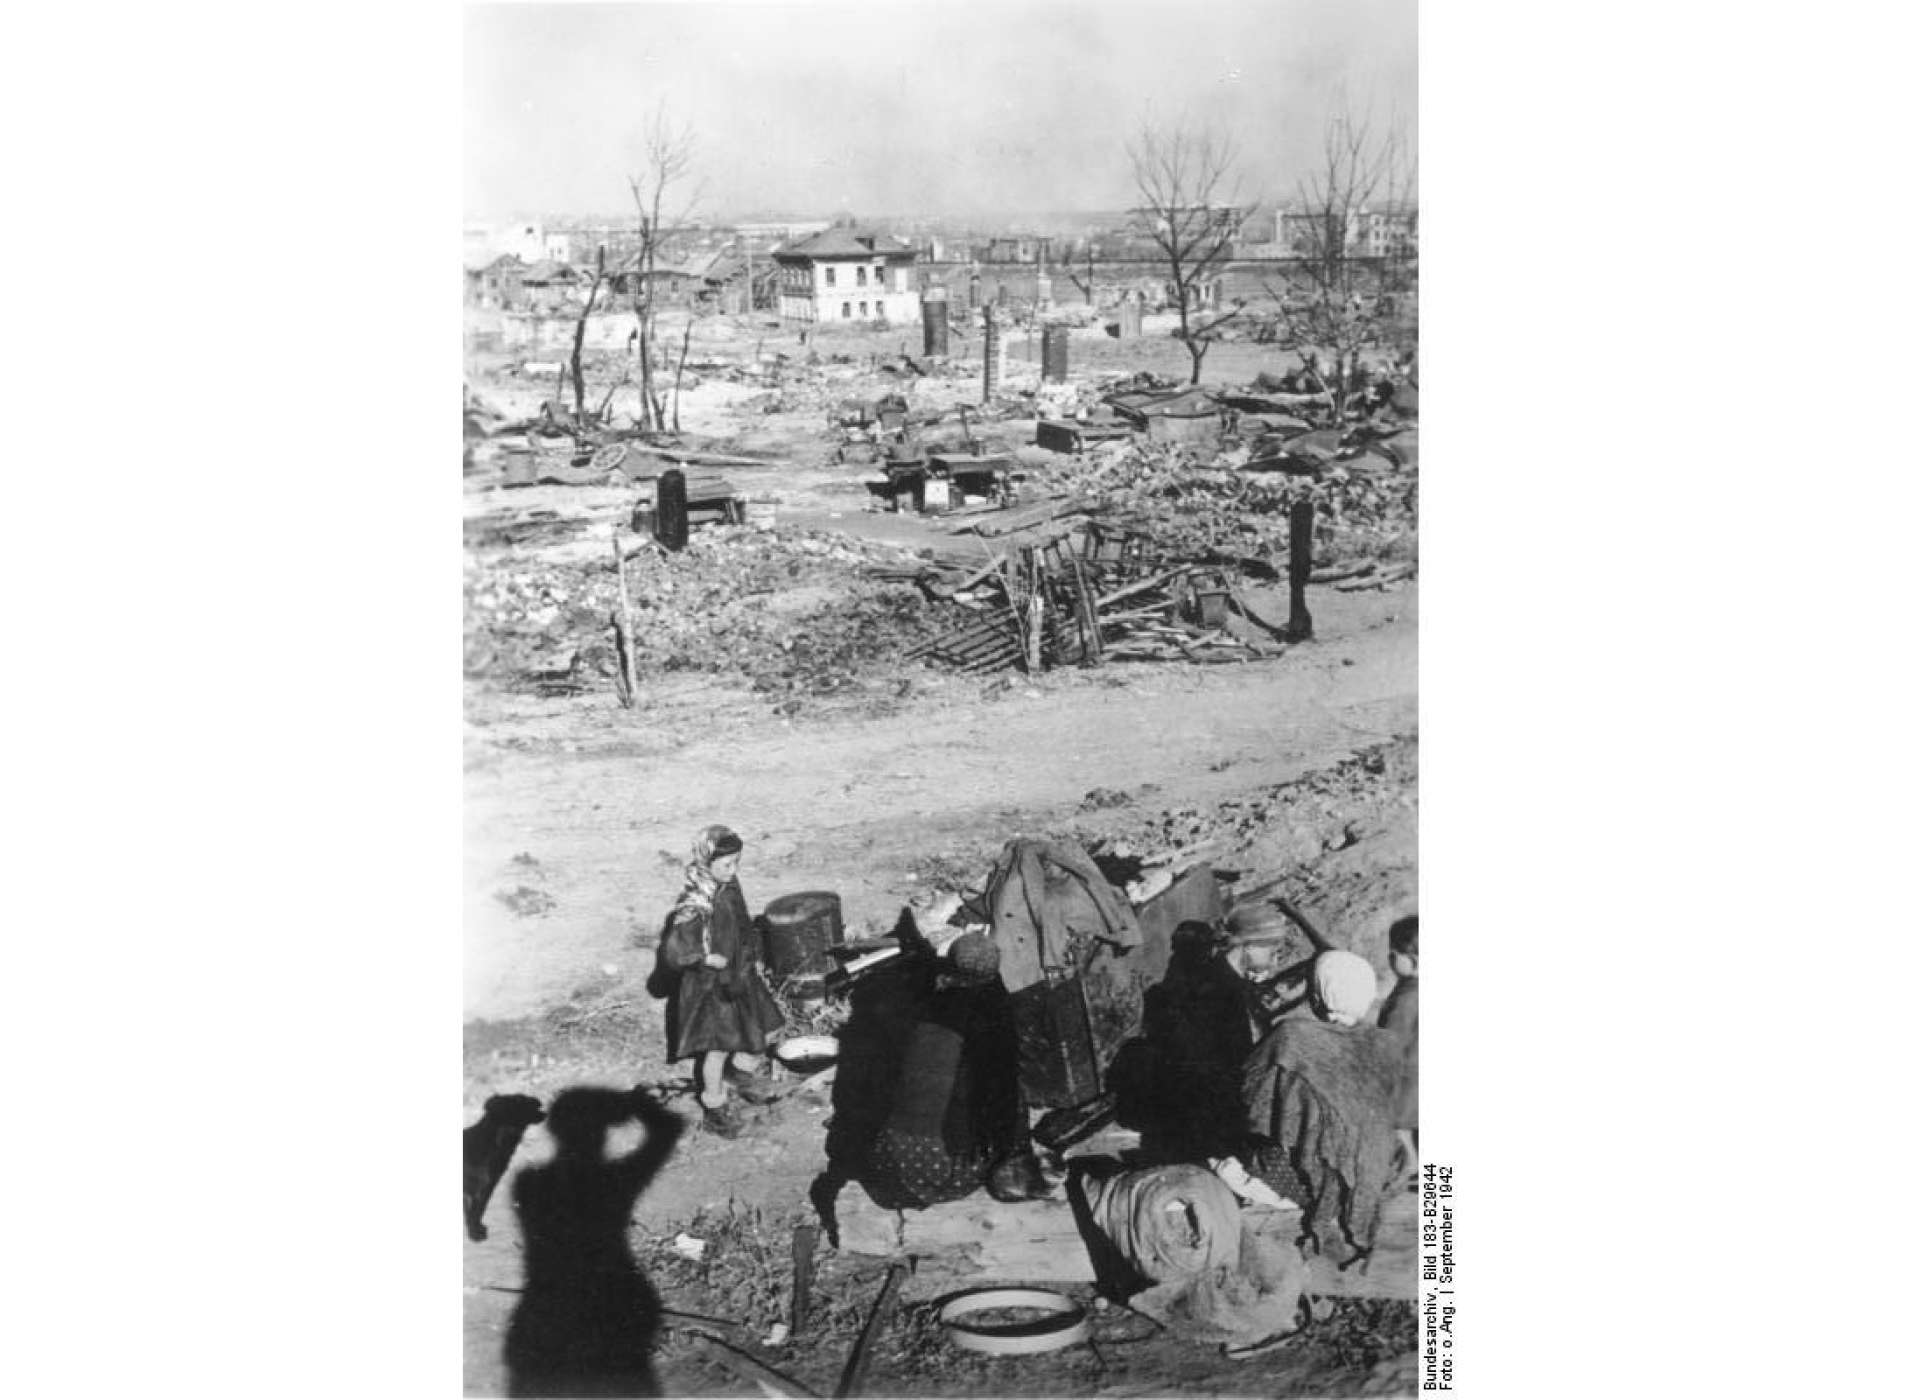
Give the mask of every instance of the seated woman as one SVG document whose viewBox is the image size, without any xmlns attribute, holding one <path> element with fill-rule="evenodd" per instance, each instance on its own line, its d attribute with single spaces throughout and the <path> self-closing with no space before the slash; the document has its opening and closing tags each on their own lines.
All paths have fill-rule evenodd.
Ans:
<svg viewBox="0 0 1920 1400">
<path fill-rule="evenodd" d="M 1285 898 L 1276 896 L 1236 909 L 1226 924 L 1231 960 L 1248 986 L 1250 1015 L 1262 1034 L 1283 1018 L 1312 1016 L 1310 1001 L 1313 968 L 1319 956 L 1334 949 L 1334 945 L 1302 910 Z M 1281 945 L 1292 941 L 1288 928 L 1297 928 L 1313 949 L 1312 957 L 1279 969 L 1273 963 Z"/>
<path fill-rule="evenodd" d="M 831 1239 L 838 1239 L 834 1203 L 847 1181 L 859 1181 L 877 1205 L 890 1209 L 919 1208 L 964 1197 L 985 1184 L 1000 1199 L 1024 1199 L 1048 1192 L 1034 1159 L 1018 1089 L 1018 1049 L 1008 994 L 999 977 L 998 947 L 985 934 L 968 932 L 952 942 L 941 957 L 925 945 L 865 975 L 852 992 L 850 1018 L 839 1033 L 840 1054 L 827 1141 L 828 1169 L 814 1181 L 810 1195 Z"/>
<path fill-rule="evenodd" d="M 1336 1225 L 1342 1264 L 1357 1262 L 1371 1252 L 1384 1200 L 1400 1161 L 1398 1127 L 1404 1059 L 1401 1037 L 1363 1022 L 1374 1002 L 1378 981 L 1372 967 L 1355 953 L 1332 949 L 1315 957 L 1308 996 L 1314 1019 L 1283 1020 L 1253 1049 L 1242 1080 L 1246 1130 L 1254 1146 L 1248 1165 L 1277 1192 L 1304 1204 L 1303 1243 L 1325 1249 Z"/>
</svg>

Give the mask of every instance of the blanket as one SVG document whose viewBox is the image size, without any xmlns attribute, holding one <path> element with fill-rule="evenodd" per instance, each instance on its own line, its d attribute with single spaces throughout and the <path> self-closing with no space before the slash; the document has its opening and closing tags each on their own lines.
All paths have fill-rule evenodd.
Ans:
<svg viewBox="0 0 1920 1400">
<path fill-rule="evenodd" d="M 1282 1022 L 1257 1046 L 1248 1061 L 1242 1085 L 1249 1133 L 1283 1154 L 1305 1187 L 1304 1239 L 1325 1251 L 1334 1224 L 1356 1259 L 1372 1250 L 1386 1193 L 1392 1182 L 1396 1141 L 1394 1121 L 1399 1104 L 1405 1055 L 1399 1035 L 1373 1027 L 1350 1027 L 1300 1020 Z"/>
<path fill-rule="evenodd" d="M 1270 1242 L 1242 1226 L 1239 1203 L 1229 1188 L 1211 1171 L 1194 1165 L 1179 1164 L 1129 1172 L 1087 1183 L 1085 1189 L 1091 1217 L 1129 1267 L 1150 1285 L 1129 1300 L 1130 1306 L 1180 1332 L 1224 1339 L 1231 1346 L 1258 1342 L 1293 1331 L 1306 1269 L 1297 1252 Z"/>
</svg>

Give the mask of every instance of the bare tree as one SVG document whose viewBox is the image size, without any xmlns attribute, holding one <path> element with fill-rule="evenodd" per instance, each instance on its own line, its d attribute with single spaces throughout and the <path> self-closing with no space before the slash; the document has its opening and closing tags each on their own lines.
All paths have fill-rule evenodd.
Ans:
<svg viewBox="0 0 1920 1400">
<path fill-rule="evenodd" d="M 1086 274 L 1084 280 L 1074 272 L 1070 258 L 1063 260 L 1062 267 L 1071 283 L 1082 293 L 1089 309 L 1096 304 L 1095 279 L 1094 242 L 1088 238 L 1084 244 L 1085 264 Z"/>
<path fill-rule="evenodd" d="M 1166 260 L 1171 288 L 1180 318 L 1180 334 L 1192 361 L 1191 383 L 1198 384 L 1204 359 L 1223 326 L 1241 313 L 1241 302 L 1223 313 L 1204 314 L 1205 288 L 1217 281 L 1219 271 L 1229 255 L 1236 228 L 1238 182 L 1233 170 L 1236 154 L 1231 141 L 1209 130 L 1176 126 L 1162 131 L 1147 122 L 1127 149 L 1143 215 L 1150 221 L 1152 240 Z"/>
<path fill-rule="evenodd" d="M 587 420 L 583 363 L 583 352 L 586 329 L 598 295 L 606 276 L 606 249 L 604 243 L 597 248 L 594 274 L 575 326 L 570 365 L 575 404 L 574 421 L 574 434 L 577 447 L 583 443 Z"/>
<path fill-rule="evenodd" d="M 1337 422 L 1347 419 L 1359 389 L 1361 352 L 1371 349 L 1410 350 L 1417 341 L 1417 170 L 1410 140 L 1397 128 L 1378 135 L 1369 121 L 1342 112 L 1326 128 L 1319 164 L 1301 183 L 1297 209 L 1288 221 L 1297 265 L 1284 291 L 1266 288 L 1281 304 L 1289 344 L 1307 353 L 1307 367 L 1327 397 Z"/>
<path fill-rule="evenodd" d="M 690 127 L 675 127 L 663 103 L 650 120 L 643 137 L 644 173 L 628 177 L 638 214 L 640 248 L 635 262 L 636 284 L 632 294 L 633 308 L 637 319 L 642 431 L 659 431 L 665 428 L 665 406 L 654 386 L 656 347 L 656 271 L 666 238 L 683 225 L 697 196 L 697 190 L 678 213 L 670 218 L 664 211 L 669 191 L 684 180 L 692 167 L 694 140 Z"/>
</svg>

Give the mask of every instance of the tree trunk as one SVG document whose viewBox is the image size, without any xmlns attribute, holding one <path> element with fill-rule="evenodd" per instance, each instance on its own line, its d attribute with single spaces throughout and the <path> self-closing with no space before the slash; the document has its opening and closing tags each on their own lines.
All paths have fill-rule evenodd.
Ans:
<svg viewBox="0 0 1920 1400">
<path fill-rule="evenodd" d="M 684 368 L 690 345 L 692 317 L 689 313 L 683 337 L 683 341 L 675 373 L 672 400 L 672 429 L 677 434 L 680 430 L 678 412 Z"/>
<path fill-rule="evenodd" d="M 1208 342 L 1193 337 L 1190 332 L 1185 343 L 1192 362 L 1190 385 L 1197 387 L 1200 382 L 1202 363 L 1208 350 Z"/>
<path fill-rule="evenodd" d="M 642 403 L 641 428 L 648 432 L 658 431 L 662 426 L 658 405 L 653 392 L 652 343 L 651 311 L 644 307 L 641 313 L 639 346 L 640 358 L 640 388 Z"/>
<path fill-rule="evenodd" d="M 585 331 L 604 277 L 605 263 L 605 245 L 598 248 L 596 271 L 586 302 L 576 323 L 572 352 L 571 367 L 575 405 L 575 439 L 577 447 L 583 446 L 582 433 L 586 418 L 585 409 L 584 378 L 582 362 Z"/>
</svg>

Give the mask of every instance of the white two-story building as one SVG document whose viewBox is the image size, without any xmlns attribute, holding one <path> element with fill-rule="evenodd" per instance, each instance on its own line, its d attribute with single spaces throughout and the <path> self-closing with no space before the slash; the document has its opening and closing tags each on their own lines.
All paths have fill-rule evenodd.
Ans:
<svg viewBox="0 0 1920 1400">
<path fill-rule="evenodd" d="M 914 273 L 915 253 L 911 246 L 881 235 L 835 226 L 771 254 L 781 271 L 779 307 L 783 319 L 805 322 L 918 322 L 921 313 Z"/>
</svg>

